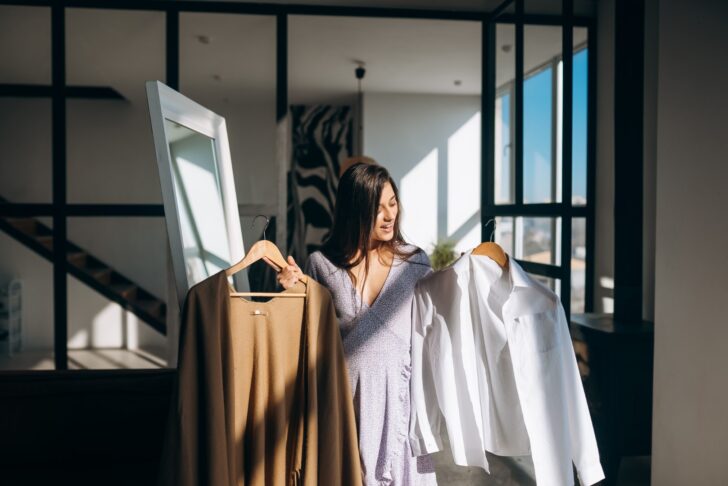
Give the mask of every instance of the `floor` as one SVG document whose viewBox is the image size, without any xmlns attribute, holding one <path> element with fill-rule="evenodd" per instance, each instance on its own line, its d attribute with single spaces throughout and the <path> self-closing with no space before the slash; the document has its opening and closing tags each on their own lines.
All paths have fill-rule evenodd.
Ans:
<svg viewBox="0 0 728 486">
<path fill-rule="evenodd" d="M 490 465 L 490 474 L 477 467 L 464 467 L 455 465 L 449 452 L 444 451 L 433 455 L 438 483 L 442 486 L 535 486 L 533 465 L 530 457 L 504 457 L 486 454 Z M 138 369 L 161 368 L 166 366 L 164 349 L 135 350 L 119 349 L 80 349 L 68 351 L 69 369 Z M 53 351 L 25 351 L 11 357 L 6 355 L 0 356 L 0 370 L 54 370 Z M 642 457 L 624 458 L 621 464 L 617 486 L 650 486 L 650 456 Z"/>
<path fill-rule="evenodd" d="M 123 349 L 80 349 L 68 351 L 68 369 L 138 369 L 161 368 L 166 367 L 165 351 L 154 349 L 147 350 L 137 349 L 133 350 Z M 10 356 L 4 355 L 0 357 L 0 370 L 50 370 L 54 369 L 53 351 L 37 350 L 29 350 Z"/>
<path fill-rule="evenodd" d="M 450 454 L 445 452 L 441 452 L 433 455 L 435 464 L 438 486 L 536 486 L 533 464 L 530 457 L 505 457 L 497 456 L 487 453 L 487 457 L 490 468 L 490 475 L 478 467 L 462 467 L 454 464 Z M 650 486 L 650 456 L 644 456 L 636 457 L 624 458 L 622 461 L 616 486 Z"/>
<path fill-rule="evenodd" d="M 533 467 L 530 457 L 500 457 L 487 453 L 487 458 L 490 468 L 490 475 L 478 467 L 464 467 L 455 465 L 449 452 L 441 452 L 433 455 L 435 466 L 438 486 L 535 486 Z"/>
</svg>

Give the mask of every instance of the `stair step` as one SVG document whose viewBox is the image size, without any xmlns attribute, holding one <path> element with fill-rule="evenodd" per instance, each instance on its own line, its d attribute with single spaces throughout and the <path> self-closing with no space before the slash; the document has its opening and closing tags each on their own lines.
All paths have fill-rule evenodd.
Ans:
<svg viewBox="0 0 728 486">
<path fill-rule="evenodd" d="M 86 252 L 75 250 L 69 250 L 67 253 L 67 258 L 69 262 L 75 266 L 80 267 L 84 267 L 88 256 Z"/>
<path fill-rule="evenodd" d="M 35 219 L 31 218 L 12 218 L 7 221 L 14 227 L 25 234 L 31 236 L 38 236 L 38 224 Z"/>
<path fill-rule="evenodd" d="M 53 245 L 54 239 L 52 235 L 46 235 L 42 236 L 37 236 L 36 239 L 39 243 L 45 247 L 50 251 L 53 251 Z"/>
<path fill-rule="evenodd" d="M 111 283 L 112 270 L 110 268 L 97 266 L 98 267 L 87 267 L 83 269 L 92 276 L 96 280 L 102 283 L 107 285 Z"/>
<path fill-rule="evenodd" d="M 128 300 L 133 300 L 136 296 L 138 288 L 137 286 L 131 283 L 127 282 L 116 282 L 110 284 L 110 287 L 113 292 L 123 297 Z"/>
<path fill-rule="evenodd" d="M 133 300 L 133 304 L 145 311 L 148 314 L 154 317 L 161 318 L 161 312 L 163 303 L 159 300 L 142 299 L 134 301 Z"/>
<path fill-rule="evenodd" d="M 115 298 L 109 292 L 119 296 L 128 303 L 135 314 L 160 332 L 165 334 L 167 308 L 166 303 L 138 286 L 87 252 L 68 241 L 65 246 L 66 260 L 73 268 L 72 272 L 78 276 L 77 269 L 91 277 L 102 286 L 106 286 L 106 290 L 99 288 L 96 284 L 85 279 L 88 284 L 110 297 Z M 18 232 L 31 239 L 52 253 L 54 249 L 54 238 L 52 229 L 45 223 L 34 218 L 16 217 L 2 218 Z M 41 251 L 41 255 L 52 260 L 50 256 Z M 5 200 L 0 196 L 0 203 Z M 3 335 L 0 331 L 0 340 Z"/>
</svg>

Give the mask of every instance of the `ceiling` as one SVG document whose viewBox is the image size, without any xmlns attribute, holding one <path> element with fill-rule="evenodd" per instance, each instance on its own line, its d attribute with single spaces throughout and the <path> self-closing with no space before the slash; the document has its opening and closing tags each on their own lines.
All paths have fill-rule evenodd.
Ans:
<svg viewBox="0 0 728 486">
<path fill-rule="evenodd" d="M 364 61 L 367 72 L 362 84 L 365 92 L 417 93 L 479 95 L 481 86 L 481 27 L 479 22 L 408 19 L 319 16 L 290 16 L 289 21 L 289 99 L 291 103 L 329 102 L 352 96 L 358 87 L 354 74 L 357 61 Z M 182 91 L 193 97 L 208 99 L 212 97 L 231 102 L 272 101 L 275 97 L 276 62 L 275 55 L 275 16 L 195 13 L 182 13 L 180 17 L 180 85 Z M 67 80 L 69 84 L 112 86 L 131 100 L 144 96 L 143 80 L 165 78 L 165 17 L 163 12 L 118 10 L 67 9 Z M 0 83 L 48 84 L 50 80 L 50 17 L 48 8 L 0 6 Z M 529 70 L 561 52 L 561 27 L 527 26 L 525 30 L 524 69 Z M 513 77 L 513 26 L 500 25 L 496 41 L 497 85 Z M 336 4 L 420 8 L 436 8 L 436 2 L 409 0 L 367 2 L 348 0 Z M 487 10 L 492 1 L 456 0 L 447 4 L 450 9 L 474 10 L 476 5 Z M 586 29 L 575 29 L 575 45 L 585 41 Z M 328 4 L 324 2 L 289 2 L 285 3 Z M 509 52 L 504 52 L 503 45 L 512 47 Z"/>
<path fill-rule="evenodd" d="M 481 26 L 479 22 L 458 21 L 298 16 L 289 19 L 289 74 L 290 96 L 292 100 L 303 102 L 315 101 L 328 95 L 340 97 L 355 92 L 357 85 L 354 73 L 358 61 L 365 61 L 367 73 L 362 83 L 365 92 L 471 95 L 479 95 L 481 91 Z M 546 26 L 526 26 L 524 33 L 524 71 L 528 72 L 561 53 L 562 27 Z M 499 25 L 496 34 L 496 84 L 501 85 L 515 77 L 515 29 L 510 25 Z M 586 29 L 575 29 L 574 36 L 575 46 L 586 41 Z M 505 53 L 502 46 L 510 46 L 510 51 Z"/>
</svg>

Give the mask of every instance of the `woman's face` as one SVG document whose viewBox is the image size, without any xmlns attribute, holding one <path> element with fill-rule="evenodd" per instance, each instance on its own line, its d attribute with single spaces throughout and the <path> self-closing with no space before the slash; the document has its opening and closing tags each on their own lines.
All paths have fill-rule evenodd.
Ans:
<svg viewBox="0 0 728 486">
<path fill-rule="evenodd" d="M 373 237 L 374 241 L 388 241 L 392 239 L 394 235 L 394 226 L 398 212 L 398 203 L 393 189 L 391 184 L 388 182 L 383 186 L 373 233 Z"/>
</svg>

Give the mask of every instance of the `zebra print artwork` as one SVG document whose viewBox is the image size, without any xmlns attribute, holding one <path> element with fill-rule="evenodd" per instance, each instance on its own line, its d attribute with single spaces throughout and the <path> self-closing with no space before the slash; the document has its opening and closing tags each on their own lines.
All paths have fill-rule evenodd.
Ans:
<svg viewBox="0 0 728 486">
<path fill-rule="evenodd" d="M 287 246 L 288 252 L 302 266 L 309 254 L 317 250 L 326 238 L 332 226 L 335 200 L 341 162 L 353 153 L 353 111 L 351 106 L 341 106 L 319 105 L 313 106 L 293 105 L 291 109 L 292 158 L 288 181 L 288 237 Z"/>
</svg>

